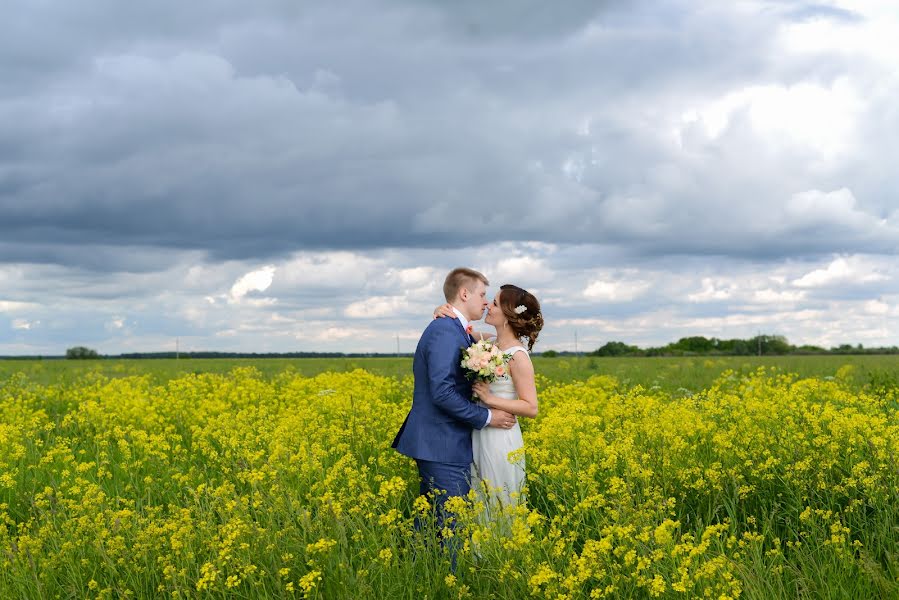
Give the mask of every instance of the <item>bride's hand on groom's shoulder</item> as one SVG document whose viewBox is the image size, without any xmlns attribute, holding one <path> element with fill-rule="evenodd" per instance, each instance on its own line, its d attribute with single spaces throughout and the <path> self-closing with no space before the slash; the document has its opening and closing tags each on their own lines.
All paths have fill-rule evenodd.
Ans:
<svg viewBox="0 0 899 600">
<path fill-rule="evenodd" d="M 435 308 L 433 315 L 435 319 L 443 317 L 448 317 L 455 318 L 456 315 L 451 304 L 447 303 Z"/>
</svg>

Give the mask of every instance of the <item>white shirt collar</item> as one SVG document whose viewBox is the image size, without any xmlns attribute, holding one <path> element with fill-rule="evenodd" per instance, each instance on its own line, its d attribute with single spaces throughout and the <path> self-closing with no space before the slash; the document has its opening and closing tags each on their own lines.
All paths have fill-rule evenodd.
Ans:
<svg viewBox="0 0 899 600">
<path fill-rule="evenodd" d="M 453 310 L 457 316 L 464 330 L 468 328 L 469 322 L 465 317 L 459 310 L 454 307 L 453 306 Z"/>
</svg>

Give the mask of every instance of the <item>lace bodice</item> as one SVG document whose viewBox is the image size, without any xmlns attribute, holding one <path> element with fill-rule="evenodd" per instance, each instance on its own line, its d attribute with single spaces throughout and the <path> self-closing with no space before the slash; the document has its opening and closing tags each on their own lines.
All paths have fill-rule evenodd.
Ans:
<svg viewBox="0 0 899 600">
<path fill-rule="evenodd" d="M 507 373 L 505 376 L 498 378 L 490 384 L 490 391 L 497 396 L 507 399 L 514 399 L 518 397 L 511 376 Z M 515 346 L 506 350 L 504 354 L 511 356 L 518 352 L 524 352 L 527 356 L 527 350 L 522 346 Z"/>
</svg>

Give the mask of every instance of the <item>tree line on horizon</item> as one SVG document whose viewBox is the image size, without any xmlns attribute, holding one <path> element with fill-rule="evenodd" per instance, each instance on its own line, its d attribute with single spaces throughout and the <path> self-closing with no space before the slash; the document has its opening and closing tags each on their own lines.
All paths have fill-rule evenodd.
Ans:
<svg viewBox="0 0 899 600">
<path fill-rule="evenodd" d="M 593 351 L 585 354 L 589 356 L 606 357 L 631 356 L 636 357 L 710 355 L 739 356 L 762 355 L 811 355 L 882 354 L 899 354 L 899 346 L 866 348 L 860 343 L 855 345 L 845 344 L 829 348 L 812 345 L 791 345 L 785 336 L 777 335 L 760 335 L 747 339 L 721 339 L 713 337 L 695 336 L 685 337 L 661 347 L 640 348 L 621 341 L 610 341 Z M 551 351 L 542 353 L 545 357 Z"/>
<path fill-rule="evenodd" d="M 188 352 L 174 352 L 170 351 L 156 352 L 136 352 L 113 355 L 101 355 L 89 348 L 78 347 L 67 350 L 66 359 L 86 359 L 90 358 L 119 359 L 173 359 L 180 358 L 184 359 L 199 358 L 361 358 L 379 356 L 397 356 L 393 354 L 328 352 L 302 351 L 277 353 L 273 352 L 265 353 L 245 352 L 200 351 Z"/>
</svg>

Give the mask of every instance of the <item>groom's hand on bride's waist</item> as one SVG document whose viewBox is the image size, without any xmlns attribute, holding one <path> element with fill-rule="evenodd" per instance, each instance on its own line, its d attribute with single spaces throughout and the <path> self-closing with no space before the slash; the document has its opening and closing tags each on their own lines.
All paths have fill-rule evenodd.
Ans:
<svg viewBox="0 0 899 600">
<path fill-rule="evenodd" d="M 503 410 L 495 409 L 490 409 L 491 415 L 489 421 L 488 426 L 497 428 L 506 429 L 513 427 L 516 422 L 516 416 Z"/>
</svg>

